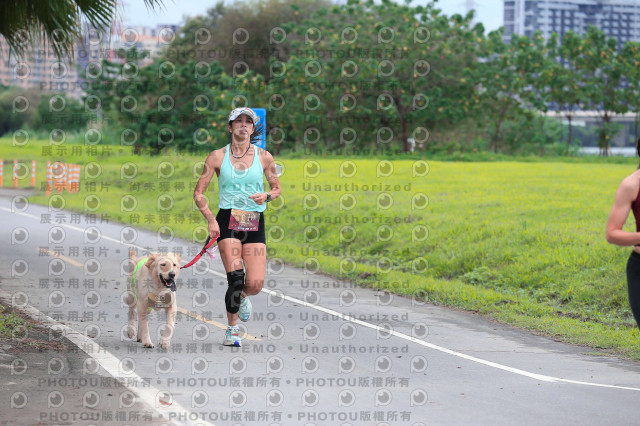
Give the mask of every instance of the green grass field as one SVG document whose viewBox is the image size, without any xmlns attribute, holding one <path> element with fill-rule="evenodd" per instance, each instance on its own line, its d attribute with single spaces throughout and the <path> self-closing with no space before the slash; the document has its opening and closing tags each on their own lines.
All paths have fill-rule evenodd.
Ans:
<svg viewBox="0 0 640 426">
<path fill-rule="evenodd" d="M 285 169 L 281 177 L 282 197 L 269 205 L 266 224 L 270 257 L 372 287 L 385 288 L 392 292 L 474 312 L 554 338 L 599 349 L 632 359 L 640 359 L 640 336 L 628 306 L 624 269 L 630 249 L 608 245 L 604 238 L 605 224 L 618 183 L 636 168 L 635 160 L 550 162 L 446 162 L 397 159 L 389 162 L 373 159 L 276 159 Z M 205 156 L 164 155 L 156 157 L 133 156 L 128 147 L 109 146 L 106 154 L 103 146 L 74 148 L 66 145 L 66 153 L 37 141 L 16 148 L 8 139 L 0 140 L 3 159 L 38 160 L 37 190 L 43 187 L 46 159 L 86 165 L 98 177 L 87 179 L 83 168 L 80 193 L 61 195 L 67 209 L 109 214 L 110 219 L 154 230 L 168 225 L 179 237 L 204 239 L 207 224 L 191 199 Z M 217 207 L 217 184 L 214 179 L 208 190 L 212 211 Z M 138 207 L 131 211 L 121 211 L 121 205 L 127 206 L 127 193 L 136 198 Z M 40 191 L 30 198 L 31 202 L 46 204 L 48 199 Z M 170 163 L 161 170 L 174 170 L 170 178 L 157 174 L 161 163 Z M 121 178 L 123 166 L 126 174 L 137 168 L 135 177 Z M 5 165 L 5 187 L 10 185 L 8 169 Z M 634 230 L 631 219 L 625 229 Z"/>
</svg>

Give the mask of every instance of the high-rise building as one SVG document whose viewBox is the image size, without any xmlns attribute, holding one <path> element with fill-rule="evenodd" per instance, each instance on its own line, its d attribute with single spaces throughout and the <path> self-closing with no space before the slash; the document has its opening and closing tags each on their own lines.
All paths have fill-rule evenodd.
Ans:
<svg viewBox="0 0 640 426">
<path fill-rule="evenodd" d="M 570 31 L 584 36 L 590 24 L 597 27 L 608 37 L 617 39 L 619 48 L 628 41 L 640 42 L 640 0 L 613 0 L 609 1 L 587 0 L 505 0 L 503 18 L 504 32 L 503 41 L 509 43 L 512 35 L 517 34 L 531 37 L 538 30 L 546 40 L 555 32 L 561 37 Z M 592 129 L 581 133 L 583 147 L 594 147 L 597 143 L 597 133 L 601 125 L 599 116 L 602 112 L 592 111 L 574 110 L 573 125 Z M 633 147 L 635 142 L 634 113 L 629 113 L 622 116 L 617 114 L 613 120 L 623 126 L 611 140 L 611 147 Z M 547 114 L 561 118 L 563 114 L 551 111 Z"/>
<path fill-rule="evenodd" d="M 23 57 L 19 57 L 10 51 L 9 45 L 4 37 L 0 37 L 0 84 L 7 86 L 14 86 L 26 89 L 36 89 L 42 92 L 64 92 L 73 97 L 79 97 L 80 91 L 77 85 L 78 81 L 78 74 L 77 69 L 73 62 L 65 58 L 61 60 L 57 58 L 52 49 L 46 42 L 36 45 L 27 51 Z"/>
<path fill-rule="evenodd" d="M 504 24 L 504 41 L 509 42 L 513 33 L 531 37 L 535 31 L 540 31 L 546 40 L 554 32 L 562 36 L 569 31 L 573 31 L 581 35 L 585 33 L 589 25 L 593 25 L 603 31 L 607 36 L 616 38 L 621 46 L 627 41 L 640 41 L 640 1 L 626 0 L 601 1 L 592 0 L 505 0 L 503 20 Z"/>
<path fill-rule="evenodd" d="M 147 65 L 160 55 L 162 48 L 168 46 L 180 28 L 174 25 L 160 25 L 154 28 L 148 27 L 126 27 L 113 34 L 105 33 L 91 28 L 83 29 L 81 39 L 76 42 L 73 49 L 73 58 L 57 58 L 51 47 L 45 42 L 27 51 L 23 58 L 10 53 L 7 40 L 0 36 L 0 84 L 7 86 L 17 86 L 23 88 L 32 88 L 44 92 L 66 92 L 68 96 L 78 98 L 82 97 L 85 80 L 81 76 L 90 64 L 100 64 L 102 59 L 126 62 L 126 58 L 118 57 L 116 52 L 120 49 L 128 50 L 134 48 L 141 52 L 145 52 L 147 56 L 138 63 L 139 67 Z"/>
</svg>

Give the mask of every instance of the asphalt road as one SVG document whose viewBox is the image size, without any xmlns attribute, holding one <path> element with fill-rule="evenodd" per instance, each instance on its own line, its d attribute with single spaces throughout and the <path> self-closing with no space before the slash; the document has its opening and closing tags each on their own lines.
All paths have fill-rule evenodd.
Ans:
<svg viewBox="0 0 640 426">
<path fill-rule="evenodd" d="M 31 376 L 17 373 L 11 368 L 0 368 L 0 406 L 0 424 L 136 424 L 140 423 L 245 425 L 258 424 L 298 425 L 543 424 L 635 424 L 640 416 L 640 364 L 608 357 L 582 354 L 589 349 L 563 344 L 470 315 L 369 289 L 270 261 L 263 293 L 252 297 L 254 314 L 241 328 L 247 335 L 241 348 L 223 347 L 225 274 L 219 258 L 202 260 L 179 275 L 177 297 L 180 309 L 170 349 L 146 349 L 126 337 L 127 309 L 120 299 L 127 286 L 123 271 L 129 245 L 150 249 L 182 250 L 184 261 L 191 259 L 201 244 L 162 236 L 114 222 L 88 221 L 85 216 L 25 203 L 21 197 L 0 196 L 0 295 L 18 306 L 32 307 L 54 322 L 52 337 L 68 339 L 83 349 L 72 359 L 62 360 L 63 372 L 27 364 Z M 159 312 L 151 315 L 150 328 L 154 344 L 165 315 Z M 108 392 L 94 393 L 110 377 L 117 384 Z M 97 417 L 72 420 L 70 413 L 84 411 Z"/>
</svg>

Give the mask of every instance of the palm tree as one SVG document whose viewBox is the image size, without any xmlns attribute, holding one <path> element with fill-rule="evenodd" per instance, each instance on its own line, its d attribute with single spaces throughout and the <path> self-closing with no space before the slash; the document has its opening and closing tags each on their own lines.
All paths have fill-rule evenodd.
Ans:
<svg viewBox="0 0 640 426">
<path fill-rule="evenodd" d="M 50 44 L 58 58 L 65 56 L 72 57 L 73 45 L 79 39 L 83 22 L 94 28 L 107 32 L 118 16 L 119 0 L 14 0 L 3 3 L 0 15 L 0 35 L 4 36 L 8 43 L 12 52 L 22 57 L 29 48 L 46 39 Z M 164 0 L 144 0 L 148 8 L 153 9 L 157 6 L 162 7 Z"/>
</svg>

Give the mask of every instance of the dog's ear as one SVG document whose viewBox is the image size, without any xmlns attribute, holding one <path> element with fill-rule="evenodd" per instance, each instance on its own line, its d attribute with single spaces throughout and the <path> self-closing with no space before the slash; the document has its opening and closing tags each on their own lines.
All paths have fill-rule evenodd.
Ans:
<svg viewBox="0 0 640 426">
<path fill-rule="evenodd" d="M 175 256 L 177 261 L 177 265 L 180 266 L 181 261 L 181 257 L 179 253 L 175 254 Z"/>
<path fill-rule="evenodd" d="M 149 269 L 151 269 L 153 264 L 156 260 L 156 259 L 155 255 L 151 255 L 145 264 L 145 266 Z"/>
</svg>

